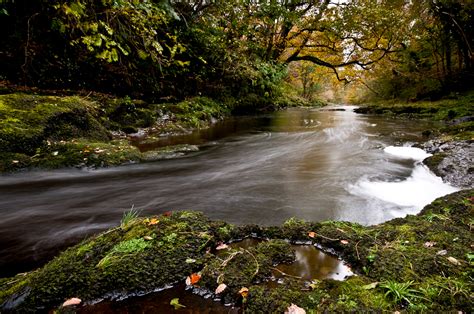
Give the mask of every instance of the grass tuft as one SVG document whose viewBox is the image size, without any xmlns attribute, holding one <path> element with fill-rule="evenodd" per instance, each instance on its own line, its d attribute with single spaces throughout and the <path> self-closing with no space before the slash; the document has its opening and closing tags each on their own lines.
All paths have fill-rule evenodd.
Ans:
<svg viewBox="0 0 474 314">
<path fill-rule="evenodd" d="M 134 209 L 134 204 L 132 204 L 131 210 L 124 212 L 123 216 L 121 220 L 121 226 L 122 228 L 127 226 L 128 225 L 134 220 L 138 217 L 141 211 L 139 210 Z"/>
</svg>

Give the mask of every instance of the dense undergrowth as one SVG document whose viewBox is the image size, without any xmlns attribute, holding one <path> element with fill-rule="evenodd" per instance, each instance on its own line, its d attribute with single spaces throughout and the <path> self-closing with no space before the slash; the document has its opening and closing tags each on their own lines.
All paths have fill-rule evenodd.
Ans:
<svg viewBox="0 0 474 314">
<path fill-rule="evenodd" d="M 40 269 L 13 277 L 1 279 L 0 302 L 3 311 L 46 311 L 57 307 L 68 298 L 77 297 L 85 302 L 151 291 L 169 284 L 180 282 L 193 273 L 199 272 L 200 279 L 193 284 L 213 292 L 220 283 L 228 285 L 220 296 L 224 301 L 240 304 L 246 312 L 282 312 L 293 303 L 311 312 L 334 311 L 470 311 L 472 307 L 472 285 L 473 267 L 472 236 L 474 201 L 474 190 L 468 190 L 440 198 L 424 208 L 420 214 L 392 220 L 382 224 L 366 227 L 353 223 L 333 221 L 314 223 L 291 219 L 279 227 L 235 226 L 222 222 L 209 220 L 198 212 L 174 212 L 159 216 L 132 219 L 122 225 L 92 237 L 69 249 Z M 285 278 L 282 283 L 272 288 L 266 285 L 272 265 L 290 262 L 295 258 L 291 248 L 285 240 L 310 242 L 336 254 L 348 262 L 357 274 L 344 281 L 323 280 L 306 283 L 291 277 Z M 229 249 L 223 254 L 216 255 L 215 247 L 222 242 L 250 236 L 268 240 L 248 249 Z M 243 286 L 249 289 L 248 295 L 239 292 Z"/>
</svg>

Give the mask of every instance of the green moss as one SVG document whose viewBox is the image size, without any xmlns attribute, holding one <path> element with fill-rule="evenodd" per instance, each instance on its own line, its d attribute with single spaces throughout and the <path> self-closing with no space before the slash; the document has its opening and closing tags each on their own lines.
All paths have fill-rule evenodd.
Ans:
<svg viewBox="0 0 474 314">
<path fill-rule="evenodd" d="M 120 262 L 121 257 L 128 255 L 135 254 L 144 250 L 151 247 L 151 243 L 142 238 L 134 239 L 127 240 L 120 242 L 114 246 L 106 256 L 102 259 L 101 259 L 97 265 L 99 267 L 105 267 L 110 266 L 111 263 L 116 262 Z"/>
<path fill-rule="evenodd" d="M 358 111 L 362 113 L 383 114 L 397 117 L 418 118 L 427 118 L 440 121 L 447 121 L 462 117 L 474 115 L 474 110 L 472 105 L 474 102 L 474 90 L 465 94 L 458 95 L 449 99 L 444 99 L 436 101 L 420 101 L 408 103 L 399 103 L 392 101 L 383 101 L 363 107 Z"/>
<path fill-rule="evenodd" d="M 304 308 L 309 312 L 382 311 L 410 310 L 415 311 L 470 311 L 472 307 L 472 231 L 474 190 L 466 190 L 440 198 L 424 208 L 419 215 L 395 219 L 379 225 L 366 227 L 356 224 L 344 222 L 312 223 L 291 219 L 280 227 L 260 227 L 254 225 L 235 227 L 222 222 L 209 222 L 202 214 L 194 212 L 178 212 L 158 217 L 138 218 L 126 226 L 112 229 L 89 239 L 67 250 L 44 267 L 13 282 L 9 279 L 1 280 L 0 305 L 13 304 L 21 296 L 17 310 L 50 309 L 57 306 L 70 297 L 78 297 L 86 301 L 112 295 L 149 291 L 185 279 L 189 274 L 200 271 L 202 276 L 197 285 L 212 291 L 223 282 L 229 287 L 220 295 L 225 302 L 244 302 L 238 292 L 244 286 L 251 291 L 242 306 L 248 312 L 284 312 L 292 303 Z M 296 241 L 310 241 L 334 252 L 347 261 L 358 275 L 345 281 L 323 280 L 309 284 L 291 277 L 285 277 L 284 284 L 272 285 L 268 283 L 274 264 L 291 262 L 295 257 L 290 245 L 284 240 L 291 237 Z M 210 253 L 220 240 L 228 240 L 230 236 L 243 238 L 252 234 L 272 238 L 249 248 L 231 249 L 215 255 Z M 314 237 L 308 236 L 310 231 L 316 233 Z"/>
<path fill-rule="evenodd" d="M 97 97 L 93 100 L 74 96 L 46 96 L 15 93 L 0 96 L 0 172 L 4 172 L 35 167 L 45 168 L 78 167 L 100 167 L 113 166 L 131 162 L 148 161 L 166 158 L 192 151 L 196 151 L 197 147 L 190 145 L 164 148 L 158 151 L 141 153 L 127 141 L 111 141 L 111 131 L 123 131 L 134 134 L 140 128 L 148 128 L 156 133 L 181 132 L 190 128 L 200 128 L 209 126 L 211 121 L 223 118 L 230 113 L 227 106 L 204 97 L 198 97 L 175 104 L 152 104 L 128 98 Z"/>
</svg>

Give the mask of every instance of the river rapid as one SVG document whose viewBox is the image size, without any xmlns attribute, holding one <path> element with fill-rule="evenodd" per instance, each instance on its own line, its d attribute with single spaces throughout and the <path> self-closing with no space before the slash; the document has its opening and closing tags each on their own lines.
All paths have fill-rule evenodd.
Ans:
<svg viewBox="0 0 474 314">
<path fill-rule="evenodd" d="M 210 217 L 237 224 L 277 225 L 291 217 L 314 221 L 331 220 L 345 220 L 368 225 L 419 212 L 422 207 L 438 197 L 458 190 L 432 174 L 421 162 L 428 154 L 409 146 L 423 141 L 421 132 L 434 126 L 429 122 L 388 119 L 384 117 L 358 115 L 352 112 L 353 107 L 344 106 L 330 109 L 294 109 L 258 117 L 246 117 L 224 121 L 207 131 L 179 137 L 176 141 L 203 144 L 200 151 L 180 158 L 98 170 L 71 169 L 56 171 L 34 171 L 0 176 L 0 277 L 31 269 L 40 265 L 64 248 L 90 235 L 119 224 L 123 213 L 133 207 L 141 211 L 141 215 L 153 215 L 172 210 L 198 210 Z M 174 143 L 172 139 L 166 139 L 166 144 Z"/>
</svg>

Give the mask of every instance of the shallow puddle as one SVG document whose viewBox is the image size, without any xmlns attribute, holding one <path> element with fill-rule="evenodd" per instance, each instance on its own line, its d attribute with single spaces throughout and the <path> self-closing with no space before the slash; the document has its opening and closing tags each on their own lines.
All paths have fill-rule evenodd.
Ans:
<svg viewBox="0 0 474 314">
<path fill-rule="evenodd" d="M 306 280 L 316 280 L 326 279 L 343 280 L 353 275 L 351 269 L 342 261 L 337 258 L 322 251 L 312 245 L 291 245 L 292 249 L 295 250 L 296 260 L 290 264 L 282 264 L 275 266 L 276 270 L 272 274 L 277 278 L 282 278 L 288 275 Z M 263 240 L 252 238 L 248 238 L 241 241 L 233 243 L 230 246 L 235 249 L 241 248 L 246 249 L 254 246 L 263 241 Z"/>
<path fill-rule="evenodd" d="M 292 245 L 292 247 L 295 251 L 296 259 L 292 264 L 279 264 L 276 268 L 286 274 L 297 277 L 305 280 L 324 279 L 344 280 L 345 279 L 353 274 L 349 267 L 340 260 L 323 252 L 312 245 Z M 285 276 L 277 271 L 273 272 L 276 278 Z"/>
<path fill-rule="evenodd" d="M 78 313 L 188 313 L 239 313 L 241 309 L 237 307 L 225 306 L 222 302 L 213 300 L 213 295 L 207 291 L 199 290 L 187 289 L 183 283 L 176 286 L 142 296 L 138 296 L 130 297 L 120 301 L 114 301 L 108 300 L 92 305 L 87 305 L 78 309 Z M 353 275 L 349 267 L 340 260 L 335 257 L 323 252 L 312 245 L 292 245 L 291 247 L 295 250 L 296 260 L 290 264 L 278 264 L 273 272 L 273 280 L 266 285 L 270 289 L 277 286 L 280 280 L 286 277 L 296 277 L 306 281 L 326 279 L 344 280 L 348 277 Z M 235 242 L 229 245 L 231 249 L 248 249 L 265 240 L 253 238 L 248 238 L 241 241 Z M 186 306 L 175 309 L 170 303 L 174 298 L 179 298 L 179 304 Z M 216 252 L 219 255 L 224 254 L 225 250 Z"/>
</svg>

